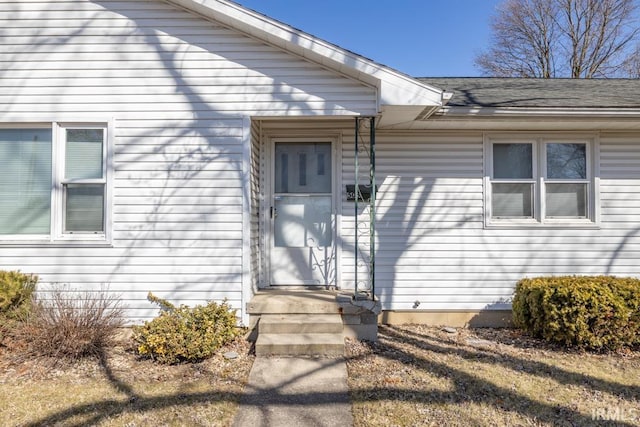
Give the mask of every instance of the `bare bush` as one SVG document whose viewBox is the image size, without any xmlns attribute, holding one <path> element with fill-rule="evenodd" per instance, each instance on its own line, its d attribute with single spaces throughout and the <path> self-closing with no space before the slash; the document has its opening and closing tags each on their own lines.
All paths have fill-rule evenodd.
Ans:
<svg viewBox="0 0 640 427">
<path fill-rule="evenodd" d="M 114 343 L 117 330 L 124 325 L 123 309 L 119 297 L 109 293 L 107 289 L 91 292 L 83 292 L 72 290 L 65 286 L 58 286 L 34 299 L 31 312 L 17 332 L 18 338 L 25 342 L 27 356 L 40 356 L 64 359 L 77 359 L 89 356 L 99 356 L 103 354 L 103 350 Z"/>
</svg>

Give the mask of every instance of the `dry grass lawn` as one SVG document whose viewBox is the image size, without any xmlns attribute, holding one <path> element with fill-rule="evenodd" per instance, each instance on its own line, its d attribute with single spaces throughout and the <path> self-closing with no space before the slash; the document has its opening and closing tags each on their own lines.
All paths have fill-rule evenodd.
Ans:
<svg viewBox="0 0 640 427">
<path fill-rule="evenodd" d="M 0 355 L 0 426 L 82 426 L 86 425 L 109 426 L 227 426 L 231 424 L 253 361 L 247 341 L 240 339 L 211 358 L 201 363 L 167 366 L 137 358 L 126 345 L 112 348 L 103 360 L 86 360 L 72 364 L 56 365 L 46 360 L 15 362 L 9 354 Z M 235 359 L 225 359 L 222 353 L 233 350 L 240 356 Z"/>
<path fill-rule="evenodd" d="M 348 342 L 347 361 L 355 426 L 567 426 L 640 425 L 640 353 L 600 355 L 562 350 L 522 335 L 517 331 L 492 329 L 445 331 L 439 328 L 411 325 L 380 328 L 378 343 Z M 87 360 L 72 364 L 54 366 L 45 361 L 16 362 L 0 345 L 0 426 L 231 426 L 253 360 L 248 343 L 240 339 L 214 357 L 202 363 L 166 366 L 137 358 L 126 345 L 110 349 L 104 360 Z M 230 349 L 238 353 L 238 359 L 225 359 L 222 354 Z"/>
<path fill-rule="evenodd" d="M 347 362 L 354 417 L 356 426 L 593 426 L 614 425 L 627 426 L 640 425 L 640 353 L 600 355 L 562 350 L 523 336 L 518 331 L 488 329 L 464 330 L 448 333 L 440 328 L 408 325 L 380 327 L 378 343 L 349 342 Z"/>
</svg>

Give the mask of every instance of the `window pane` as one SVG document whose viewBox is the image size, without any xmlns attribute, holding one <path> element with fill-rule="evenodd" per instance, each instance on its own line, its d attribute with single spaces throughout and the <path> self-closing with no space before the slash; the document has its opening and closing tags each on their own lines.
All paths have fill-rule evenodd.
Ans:
<svg viewBox="0 0 640 427">
<path fill-rule="evenodd" d="M 493 144 L 493 178 L 502 179 L 532 179 L 532 144 Z"/>
<path fill-rule="evenodd" d="M 587 179 L 587 173 L 586 150 L 586 144 L 551 143 L 546 145 L 547 157 L 547 178 L 554 179 Z"/>
<path fill-rule="evenodd" d="M 492 216 L 498 218 L 533 218 L 533 184 L 527 183 L 492 183 Z"/>
<path fill-rule="evenodd" d="M 331 143 L 277 143 L 275 150 L 275 193 L 331 193 Z"/>
<path fill-rule="evenodd" d="M 546 217 L 587 218 L 587 184 L 546 184 Z"/>
<path fill-rule="evenodd" d="M 51 143 L 52 138 L 50 129 L 0 129 L 0 234 L 49 234 L 50 230 L 52 172 L 51 165 L 52 152 Z"/>
<path fill-rule="evenodd" d="M 65 215 L 65 232 L 104 232 L 104 185 L 72 184 L 65 185 L 66 192 Z"/>
<path fill-rule="evenodd" d="M 326 247 L 331 245 L 332 239 L 332 203 L 331 196 L 311 196 L 307 197 L 283 196 L 278 196 L 275 201 L 276 214 L 274 224 L 274 243 L 276 247 Z"/>
<path fill-rule="evenodd" d="M 103 129 L 67 129 L 65 169 L 65 179 L 101 179 L 103 175 Z"/>
</svg>

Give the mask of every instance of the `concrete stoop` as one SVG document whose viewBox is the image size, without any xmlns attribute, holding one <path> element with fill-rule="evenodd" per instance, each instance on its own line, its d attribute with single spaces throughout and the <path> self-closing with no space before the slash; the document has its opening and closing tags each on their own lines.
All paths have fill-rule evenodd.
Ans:
<svg viewBox="0 0 640 427">
<path fill-rule="evenodd" d="M 337 312 L 336 314 L 272 314 L 262 315 L 258 325 L 258 336 L 255 346 L 256 355 L 260 356 L 273 355 L 288 356 L 313 355 L 340 356 L 344 354 L 344 347 L 343 325 L 340 316 Z"/>
<path fill-rule="evenodd" d="M 256 355 L 263 356 L 271 355 L 282 356 L 344 356 L 344 337 L 375 341 L 377 337 L 377 317 L 380 312 L 378 301 L 363 301 L 352 298 L 348 295 L 327 291 L 305 291 L 270 290 L 257 293 L 247 305 L 255 346 Z"/>
</svg>

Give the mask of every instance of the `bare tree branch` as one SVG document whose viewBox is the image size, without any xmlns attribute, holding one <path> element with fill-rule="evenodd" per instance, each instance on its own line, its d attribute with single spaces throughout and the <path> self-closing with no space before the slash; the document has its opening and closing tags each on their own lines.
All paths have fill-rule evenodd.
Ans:
<svg viewBox="0 0 640 427">
<path fill-rule="evenodd" d="M 637 0 L 505 0 L 499 8 L 492 21 L 493 37 L 492 44 L 487 50 L 476 57 L 475 63 L 482 72 L 488 75 L 499 76 L 552 78 L 557 77 L 588 78 L 600 77 L 631 76 L 637 75 L 637 67 L 634 75 L 633 57 L 640 57 L 640 50 L 633 50 L 634 43 L 640 39 L 640 28 L 636 21 Z"/>
</svg>

